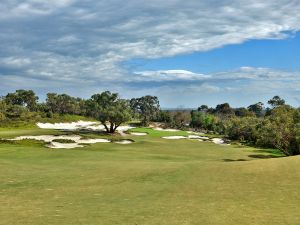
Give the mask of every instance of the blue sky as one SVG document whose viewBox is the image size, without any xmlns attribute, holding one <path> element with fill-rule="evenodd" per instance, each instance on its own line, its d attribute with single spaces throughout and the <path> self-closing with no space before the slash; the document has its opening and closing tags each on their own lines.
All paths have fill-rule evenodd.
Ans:
<svg viewBox="0 0 300 225">
<path fill-rule="evenodd" d="M 265 102 L 276 94 L 286 99 L 289 104 L 300 106 L 300 0 L 221 0 L 188 1 L 172 0 L 161 1 L 151 0 L 145 2 L 134 0 L 123 1 L 119 0 L 104 1 L 84 0 L 2 0 L 0 4 L 0 91 L 2 95 L 20 88 L 34 90 L 43 99 L 47 92 L 65 93 L 86 98 L 95 93 L 107 90 L 120 93 L 121 97 L 128 98 L 150 94 L 159 96 L 162 107 L 196 107 L 202 104 L 213 106 L 219 103 L 228 102 L 234 106 L 245 106 L 260 101 Z"/>
<path fill-rule="evenodd" d="M 186 54 L 170 57 L 155 59 L 151 60 L 147 59 L 135 59 L 125 62 L 125 66 L 132 67 L 139 70 L 167 70 L 171 68 L 174 69 L 189 70 L 198 73 L 205 73 L 218 72 L 235 69 L 243 66 L 272 68 L 280 70 L 300 70 L 300 33 L 295 33 L 286 39 L 274 40 L 250 40 L 240 44 L 230 45 L 204 52 L 197 52 L 190 54 Z"/>
</svg>

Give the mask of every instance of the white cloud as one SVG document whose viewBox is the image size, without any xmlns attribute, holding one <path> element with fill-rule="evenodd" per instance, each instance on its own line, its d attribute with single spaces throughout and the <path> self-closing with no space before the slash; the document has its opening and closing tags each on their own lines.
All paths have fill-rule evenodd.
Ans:
<svg viewBox="0 0 300 225">
<path fill-rule="evenodd" d="M 25 66 L 27 66 L 31 64 L 31 60 L 29 58 L 13 57 L 3 57 L 5 58 L 0 58 L 0 66 L 4 67 L 17 68 L 21 68 Z"/>
<path fill-rule="evenodd" d="M 256 80 L 275 81 L 292 81 L 290 82 L 296 81 L 300 82 L 300 71 L 291 71 L 283 70 L 268 68 L 262 68 L 246 67 L 242 67 L 236 70 L 217 73 L 213 76 L 217 79 L 231 79 L 235 80 L 242 79 Z"/>
<path fill-rule="evenodd" d="M 136 75 L 135 80 L 140 81 L 158 81 L 156 82 L 170 81 L 217 81 L 224 80 L 229 81 L 236 80 L 234 81 L 243 80 L 251 80 L 272 82 L 275 81 L 296 81 L 300 82 L 300 71 L 292 71 L 278 70 L 270 68 L 241 67 L 235 70 L 205 74 L 200 74 L 185 70 L 165 70 L 151 71 L 135 72 Z"/>
<path fill-rule="evenodd" d="M 23 1 L 13 0 L 3 0 L 0 4 L 0 19 L 6 20 L 17 17 L 22 18 L 26 16 L 43 16 L 48 15 L 55 12 L 57 10 L 65 7 L 70 6 L 73 1 L 74 0 L 53 0 L 49 1 L 41 0 L 27 0 Z"/>
<path fill-rule="evenodd" d="M 263 68 L 243 68 L 233 71 L 210 74 L 200 74 L 187 71 L 162 70 L 156 71 L 144 71 L 133 74 L 122 66 L 124 62 L 133 58 L 158 58 L 200 51 L 207 51 L 227 45 L 241 43 L 253 39 L 278 39 L 287 38 L 300 29 L 300 0 L 232 0 L 214 1 L 206 0 L 202 1 L 196 0 L 185 1 L 177 0 L 152 0 L 148 1 L 132 0 L 125 1 L 117 0 L 106 1 L 84 0 L 1 0 L 0 5 L 0 77 L 4 76 L 7 84 L 12 75 L 11 82 L 20 83 L 16 78 L 24 81 L 33 79 L 37 82 L 29 82 L 32 88 L 51 81 L 60 88 L 64 85 L 83 86 L 93 88 L 100 86 L 109 88 L 119 82 L 129 86 L 129 82 L 138 83 L 159 81 L 162 85 L 169 81 L 195 82 L 201 86 L 205 82 L 213 90 L 217 91 L 236 89 L 230 86 L 225 89 L 220 88 L 220 83 L 227 84 L 224 80 L 239 82 L 244 79 L 266 81 L 291 81 L 299 82 L 299 72 L 280 71 Z M 5 88 L 1 81 L 0 90 Z M 150 83 L 147 88 L 152 91 Z"/>
<path fill-rule="evenodd" d="M 197 80 L 203 80 L 208 78 L 210 77 L 202 74 L 199 74 L 184 70 L 160 70 L 158 71 L 147 71 L 135 72 L 136 76 L 134 80 L 141 81 L 154 81 L 158 82 L 167 81 L 171 81 L 190 80 L 188 81 Z"/>
</svg>

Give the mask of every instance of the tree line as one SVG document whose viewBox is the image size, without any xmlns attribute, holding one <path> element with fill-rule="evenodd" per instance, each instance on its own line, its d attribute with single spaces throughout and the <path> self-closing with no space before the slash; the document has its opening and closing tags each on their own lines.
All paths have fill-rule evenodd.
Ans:
<svg viewBox="0 0 300 225">
<path fill-rule="evenodd" d="M 263 103 L 259 102 L 251 105 L 246 108 L 231 108 L 228 103 L 217 105 L 216 108 L 209 108 L 205 105 L 200 106 L 198 109 L 191 112 L 191 119 L 190 126 L 196 129 L 208 131 L 225 135 L 232 140 L 236 140 L 261 147 L 276 148 L 280 150 L 287 155 L 296 155 L 300 154 L 300 109 L 286 104 L 284 99 L 283 99 L 278 96 L 275 96 L 267 102 L 270 107 L 265 108 Z"/>
<path fill-rule="evenodd" d="M 280 150 L 286 155 L 300 155 L 300 108 L 296 108 L 286 104 L 284 99 L 283 99 L 278 96 L 275 96 L 268 101 L 268 108 L 261 102 L 250 105 L 247 107 L 233 108 L 227 103 L 220 104 L 213 108 L 206 105 L 202 105 L 195 110 L 189 111 L 182 110 L 170 111 L 161 111 L 159 121 L 165 122 L 169 126 L 182 129 L 186 128 L 204 132 L 213 133 L 223 135 L 231 140 L 236 140 L 243 143 L 258 147 L 271 148 L 275 148 Z"/>
<path fill-rule="evenodd" d="M 285 155 L 295 155 L 300 154 L 300 109 L 286 104 L 284 99 L 276 95 L 268 101 L 268 108 L 261 102 L 250 105 L 247 107 L 233 108 L 227 103 L 220 104 L 213 108 L 206 105 L 202 105 L 195 110 L 161 110 L 158 97 L 149 95 L 138 98 L 126 99 L 120 98 L 119 94 L 107 91 L 92 95 L 89 99 L 85 99 L 73 97 L 66 94 L 48 93 L 45 102 L 39 102 L 38 96 L 31 90 L 17 90 L 0 98 L 0 125 L 5 126 L 10 125 L 15 122 L 22 121 L 26 123 L 32 123 L 47 119 L 51 121 L 55 118 L 59 118 L 65 115 L 75 115 L 93 118 L 101 122 L 108 133 L 114 133 L 119 126 L 123 123 L 134 120 L 139 120 L 142 126 L 148 126 L 150 122 L 159 122 L 168 127 L 183 129 L 191 129 L 199 131 L 220 134 L 225 136 L 232 140 L 235 140 L 256 146 L 280 149 Z"/>
<path fill-rule="evenodd" d="M 38 96 L 31 90 L 17 90 L 13 93 L 10 93 L 0 98 L 0 121 L 1 125 L 10 125 L 15 122 L 23 121 L 28 122 L 35 122 L 47 118 L 58 118 L 63 115 L 76 115 L 94 118 L 102 123 L 108 133 L 114 133 L 121 124 L 129 121 L 134 118 L 140 120 L 143 126 L 147 126 L 158 114 L 160 110 L 159 102 L 157 97 L 148 95 L 139 98 L 127 99 L 121 99 L 118 93 L 112 93 L 108 91 L 93 95 L 88 99 L 76 98 L 66 94 L 48 93 L 45 102 L 39 102 Z"/>
</svg>

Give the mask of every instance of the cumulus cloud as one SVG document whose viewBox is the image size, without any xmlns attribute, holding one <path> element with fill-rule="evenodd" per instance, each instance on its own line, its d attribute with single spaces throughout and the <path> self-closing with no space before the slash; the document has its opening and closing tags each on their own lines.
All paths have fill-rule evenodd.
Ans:
<svg viewBox="0 0 300 225">
<path fill-rule="evenodd" d="M 122 1 L 118 0 L 104 1 L 82 0 L 1 0 L 0 5 L 0 70 L 1 82 L 5 76 L 5 82 L 16 82 L 18 76 L 20 81 L 35 80 L 30 83 L 32 87 L 42 86 L 43 82 L 50 82 L 58 88 L 71 83 L 74 87 L 82 85 L 93 88 L 97 86 L 109 88 L 119 82 L 128 89 L 128 82 L 134 82 L 135 88 L 142 82 L 159 82 L 163 83 L 169 81 L 184 81 L 182 85 L 189 85 L 184 82 L 198 82 L 200 86 L 207 81 L 207 85 L 216 86 L 208 83 L 217 80 L 252 79 L 259 80 L 272 79 L 284 80 L 288 77 L 297 81 L 298 74 L 282 71 L 278 72 L 270 69 L 258 68 L 241 68 L 235 71 L 225 72 L 214 74 L 200 74 L 187 71 L 170 70 L 150 71 L 145 71 L 133 73 L 122 66 L 125 61 L 135 58 L 143 58 L 150 59 L 189 53 L 197 51 L 207 51 L 230 44 L 237 44 L 253 39 L 280 39 L 288 37 L 300 29 L 300 7 L 299 0 L 255 0 L 251 1 L 243 0 L 205 1 L 193 0 L 189 1 L 173 0 L 162 1 L 158 0 L 145 1 L 135 0 Z M 0 89 L 5 89 L 2 81 Z M 147 89 L 151 86 L 144 84 Z"/>
<path fill-rule="evenodd" d="M 188 71 L 182 70 L 153 71 L 149 71 L 136 73 L 139 77 L 135 78 L 136 82 L 140 82 L 140 87 L 147 82 L 151 84 L 152 89 L 148 88 L 153 93 L 162 97 L 165 103 L 172 102 L 174 107 L 175 103 L 180 102 L 182 106 L 183 102 L 188 102 L 192 105 L 197 106 L 200 102 L 212 105 L 218 103 L 227 101 L 232 103 L 236 106 L 242 105 L 246 102 L 265 101 L 278 94 L 289 100 L 290 104 L 298 104 L 300 91 L 300 71 L 291 71 L 279 70 L 268 68 L 240 67 L 234 70 L 205 74 L 199 74 Z"/>
</svg>

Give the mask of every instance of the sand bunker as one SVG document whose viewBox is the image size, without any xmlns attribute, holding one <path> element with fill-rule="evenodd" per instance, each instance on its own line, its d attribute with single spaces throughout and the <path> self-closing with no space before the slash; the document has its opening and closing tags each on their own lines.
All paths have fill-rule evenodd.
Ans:
<svg viewBox="0 0 300 225">
<path fill-rule="evenodd" d="M 132 132 L 129 134 L 137 136 L 144 136 L 148 134 L 146 133 L 136 132 Z"/>
<path fill-rule="evenodd" d="M 107 143 L 111 142 L 110 140 L 106 139 L 82 139 L 82 137 L 78 135 L 74 135 L 70 136 L 64 135 L 57 136 L 53 135 L 42 135 L 38 136 L 22 136 L 12 139 L 8 139 L 11 140 L 15 141 L 24 140 L 29 140 L 27 139 L 42 141 L 48 143 L 49 143 L 46 147 L 58 149 L 56 148 L 62 148 L 69 149 L 73 148 L 84 147 L 85 146 L 81 144 L 88 144 L 103 143 Z M 67 140 L 74 141 L 74 143 L 62 143 L 55 141 L 57 140 Z"/>
<path fill-rule="evenodd" d="M 162 138 L 171 140 L 182 139 L 187 139 L 185 138 L 190 139 L 194 139 L 205 140 L 209 140 L 209 138 L 207 137 L 195 135 L 190 135 L 186 137 L 184 136 L 170 136 L 162 137 Z"/>
<path fill-rule="evenodd" d="M 95 122 L 77 121 L 79 122 L 63 123 L 53 123 L 55 124 L 49 123 L 37 123 L 37 125 L 39 128 L 46 129 L 50 129 L 67 130 L 75 130 L 89 127 L 90 126 L 98 124 Z"/>
<path fill-rule="evenodd" d="M 84 147 L 84 145 L 81 145 L 77 143 L 65 143 L 51 142 L 50 144 L 46 145 L 46 147 L 56 149 L 71 149 L 75 148 Z"/>
<path fill-rule="evenodd" d="M 227 143 L 223 140 L 224 139 L 219 138 L 213 138 L 211 141 L 216 144 L 221 145 L 231 145 Z"/>
<path fill-rule="evenodd" d="M 162 138 L 171 140 L 182 139 L 186 139 L 186 137 L 182 136 L 169 136 L 165 137 L 162 137 Z"/>
<path fill-rule="evenodd" d="M 169 136 L 163 137 L 161 138 L 172 140 L 183 139 L 198 140 L 200 142 L 207 141 L 220 145 L 228 145 L 230 144 L 226 144 L 224 140 L 220 138 L 214 138 L 210 139 L 209 137 L 194 135 L 189 135 L 188 137 L 182 136 Z"/>
<path fill-rule="evenodd" d="M 196 139 L 209 140 L 209 138 L 204 136 L 194 135 L 189 135 L 188 138 L 191 139 Z"/>
<path fill-rule="evenodd" d="M 78 141 L 77 142 L 77 143 L 84 144 L 88 144 L 103 143 L 110 143 L 111 141 L 107 139 L 82 139 Z"/>
<path fill-rule="evenodd" d="M 9 139 L 12 140 L 16 141 L 20 140 L 24 140 L 28 139 L 42 141 L 47 142 L 51 142 L 56 139 L 70 140 L 76 142 L 80 140 L 81 138 L 81 136 L 75 135 L 71 136 L 63 135 L 58 136 L 52 135 L 42 135 L 38 136 L 23 136 L 17 137 L 13 139 Z"/>
<path fill-rule="evenodd" d="M 201 132 L 187 131 L 188 134 L 195 135 L 204 135 L 206 134 Z"/>
<path fill-rule="evenodd" d="M 213 143 L 218 144 L 224 144 L 224 140 L 223 140 L 219 138 L 213 138 L 212 141 Z"/>
<path fill-rule="evenodd" d="M 114 142 L 114 143 L 121 144 L 131 144 L 135 141 L 129 140 L 122 140 L 118 141 Z"/>
<path fill-rule="evenodd" d="M 181 131 L 177 129 L 165 129 L 161 128 L 157 127 L 159 128 L 154 128 L 153 130 L 161 131 L 174 132 Z"/>
<path fill-rule="evenodd" d="M 97 122 L 81 121 L 77 121 L 79 122 L 63 123 L 37 123 L 38 128 L 47 129 L 66 130 L 72 131 L 77 130 L 84 130 L 101 131 L 105 131 L 105 127 Z M 130 126 L 119 126 L 117 129 L 117 131 L 126 131 L 136 127 Z"/>
</svg>

